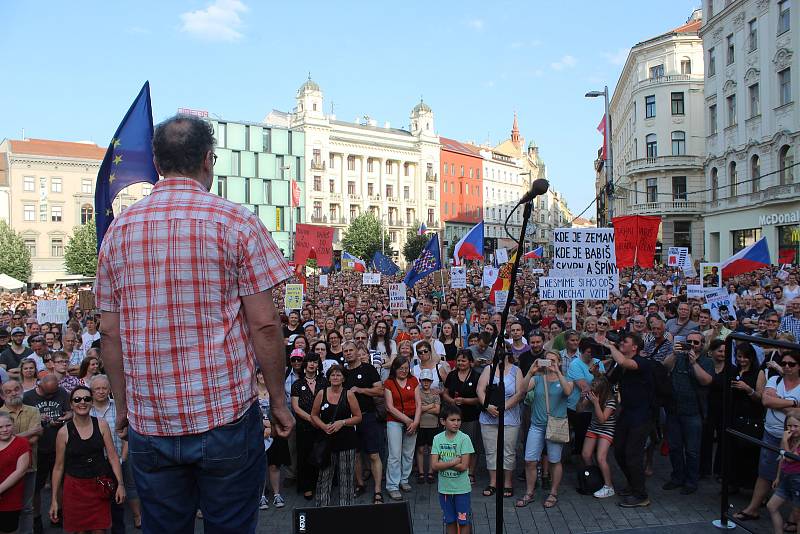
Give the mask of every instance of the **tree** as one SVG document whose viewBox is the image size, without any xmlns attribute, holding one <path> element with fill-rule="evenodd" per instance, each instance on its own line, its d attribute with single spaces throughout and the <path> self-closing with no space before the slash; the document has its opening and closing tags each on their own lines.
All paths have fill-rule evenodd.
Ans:
<svg viewBox="0 0 800 534">
<path fill-rule="evenodd" d="M 454 252 L 455 246 L 460 238 L 461 237 L 453 236 L 453 238 L 451 239 L 447 249 L 447 258 L 448 260 L 453 258 L 454 256 Z"/>
<path fill-rule="evenodd" d="M 351 221 L 350 226 L 346 229 L 342 238 L 342 242 L 343 250 L 360 258 L 366 262 L 370 261 L 376 251 L 380 251 L 382 243 L 381 238 L 383 234 L 387 249 L 390 245 L 390 239 L 381 221 L 376 218 L 371 212 L 366 212 L 361 214 Z"/>
<path fill-rule="evenodd" d="M 423 235 L 418 235 L 417 230 L 407 230 L 406 242 L 403 248 L 403 254 L 406 260 L 409 264 L 418 258 L 429 241 L 429 237 L 427 234 Z M 419 224 L 416 220 L 414 227 L 419 228 Z"/>
<path fill-rule="evenodd" d="M 21 236 L 14 231 L 5 221 L 0 221 L 0 248 L 3 252 L 0 256 L 0 273 L 5 274 L 23 282 L 29 282 L 32 271 L 32 265 L 30 252 L 26 246 Z"/>
<path fill-rule="evenodd" d="M 69 240 L 65 248 L 65 266 L 69 274 L 79 274 L 85 276 L 95 276 L 97 268 L 97 244 L 96 227 L 94 219 L 92 219 L 84 225 L 75 227 L 73 231 L 73 235 Z"/>
</svg>

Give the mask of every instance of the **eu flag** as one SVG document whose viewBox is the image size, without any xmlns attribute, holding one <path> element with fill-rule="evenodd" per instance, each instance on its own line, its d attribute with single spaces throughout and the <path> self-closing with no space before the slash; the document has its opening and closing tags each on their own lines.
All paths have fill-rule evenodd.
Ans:
<svg viewBox="0 0 800 534">
<path fill-rule="evenodd" d="M 430 239 L 420 255 L 413 263 L 411 268 L 406 275 L 404 282 L 409 289 L 416 283 L 428 275 L 442 268 L 441 257 L 438 234 L 433 234 L 432 238 Z"/>
<path fill-rule="evenodd" d="M 394 275 L 399 271 L 399 267 L 388 257 L 379 251 L 376 251 L 372 259 L 373 267 L 375 270 L 385 275 L 390 276 Z"/>
<path fill-rule="evenodd" d="M 121 190 L 135 183 L 146 182 L 154 184 L 158 181 L 158 174 L 154 165 L 152 148 L 153 126 L 149 82 L 145 82 L 143 87 L 123 119 L 111 140 L 97 176 L 95 192 L 95 214 L 97 233 L 97 246 L 99 251 L 104 236 L 114 217 L 112 205 L 114 199 Z"/>
</svg>

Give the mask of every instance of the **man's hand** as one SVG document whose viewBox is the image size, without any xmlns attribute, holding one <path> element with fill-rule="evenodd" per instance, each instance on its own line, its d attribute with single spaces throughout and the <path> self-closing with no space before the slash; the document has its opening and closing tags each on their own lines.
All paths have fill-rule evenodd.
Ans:
<svg viewBox="0 0 800 534">
<path fill-rule="evenodd" d="M 273 427 L 273 434 L 276 434 L 281 437 L 288 438 L 295 425 L 295 421 L 290 411 L 285 405 L 279 406 L 272 405 L 270 410 L 274 424 Z"/>
<path fill-rule="evenodd" d="M 128 436 L 128 426 L 127 409 L 123 407 L 118 407 L 116 414 L 115 430 L 118 436 L 123 440 L 127 440 Z"/>
</svg>

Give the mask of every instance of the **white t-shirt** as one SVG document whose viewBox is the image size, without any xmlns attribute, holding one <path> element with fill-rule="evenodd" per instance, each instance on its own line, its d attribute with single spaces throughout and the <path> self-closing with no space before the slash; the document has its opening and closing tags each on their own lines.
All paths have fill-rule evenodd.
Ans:
<svg viewBox="0 0 800 534">
<path fill-rule="evenodd" d="M 782 411 L 773 409 L 767 409 L 764 425 L 765 430 L 774 437 L 778 438 L 782 436 L 784 431 L 784 427 L 785 415 Z M 783 379 L 778 383 L 779 376 L 774 376 L 767 381 L 766 388 L 771 388 L 775 390 L 778 397 L 784 399 L 800 401 L 800 384 L 787 392 L 786 387 L 786 383 Z"/>
<path fill-rule="evenodd" d="M 432 370 L 433 378 L 431 389 L 440 389 L 442 386 L 440 375 L 440 371 L 443 365 L 447 368 L 444 370 L 449 372 L 449 365 L 440 363 L 436 369 Z M 412 369 L 412 374 L 419 380 L 422 369 L 417 363 Z"/>
<path fill-rule="evenodd" d="M 101 336 L 98 330 L 95 334 L 90 334 L 87 332 L 82 333 L 82 344 L 81 348 L 85 351 L 91 348 L 92 343 L 97 340 L 101 338 Z"/>
<path fill-rule="evenodd" d="M 785 301 L 788 302 L 797 297 L 800 296 L 800 284 L 795 289 L 791 289 L 787 286 L 783 286 L 783 293 Z"/>
</svg>

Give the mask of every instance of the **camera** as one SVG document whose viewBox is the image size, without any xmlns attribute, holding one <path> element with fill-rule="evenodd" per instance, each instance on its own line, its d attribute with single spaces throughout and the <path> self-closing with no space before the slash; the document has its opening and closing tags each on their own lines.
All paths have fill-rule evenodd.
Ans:
<svg viewBox="0 0 800 534">
<path fill-rule="evenodd" d="M 622 338 L 622 336 L 620 332 L 616 330 L 610 330 L 606 333 L 606 337 L 613 345 L 618 345 Z"/>
</svg>

